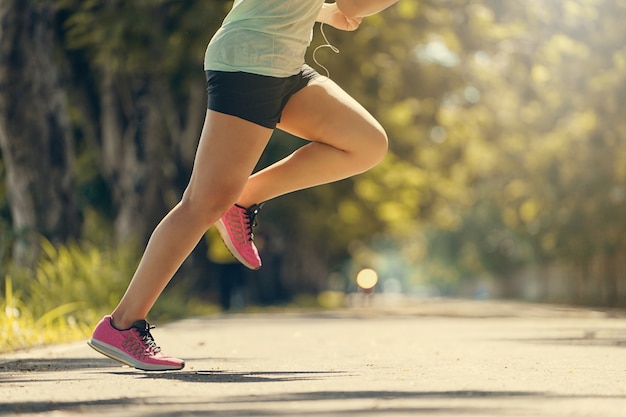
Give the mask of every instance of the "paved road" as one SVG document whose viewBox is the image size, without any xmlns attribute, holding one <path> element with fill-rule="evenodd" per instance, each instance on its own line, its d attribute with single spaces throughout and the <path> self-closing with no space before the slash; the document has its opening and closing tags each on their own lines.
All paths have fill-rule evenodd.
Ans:
<svg viewBox="0 0 626 417">
<path fill-rule="evenodd" d="M 186 358 L 188 367 L 179 372 L 144 372 L 121 366 L 93 352 L 84 342 L 0 356 L 0 415 L 40 415 L 63 416 L 86 415 L 109 416 L 309 416 L 313 417 L 452 416 L 577 416 L 601 417 L 626 416 L 626 318 L 620 314 L 506 303 L 443 301 L 429 301 L 399 308 L 362 308 L 328 312 L 221 316 L 181 321 L 154 329 L 155 338 L 166 352 Z"/>
</svg>

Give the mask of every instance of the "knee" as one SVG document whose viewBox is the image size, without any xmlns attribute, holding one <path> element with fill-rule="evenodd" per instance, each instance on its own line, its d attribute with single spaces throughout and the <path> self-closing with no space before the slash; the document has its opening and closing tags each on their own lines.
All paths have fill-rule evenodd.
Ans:
<svg viewBox="0 0 626 417">
<path fill-rule="evenodd" d="M 388 137 L 386 132 L 381 126 L 374 138 L 375 145 L 374 146 L 375 148 L 373 152 L 374 153 L 375 161 L 374 165 L 378 164 L 386 156 L 388 149 Z"/>
<path fill-rule="evenodd" d="M 373 127 L 373 128 L 363 136 L 360 142 L 362 145 L 359 151 L 360 159 L 363 166 L 363 171 L 365 171 L 380 163 L 387 153 L 388 149 L 388 137 L 384 129 L 380 126 Z"/>
<path fill-rule="evenodd" d="M 182 198 L 179 204 L 180 208 L 190 220 L 198 223 L 207 229 L 217 221 L 224 212 L 225 212 L 236 202 L 237 196 L 233 194 L 232 196 L 227 193 L 220 195 L 207 195 L 194 193 L 187 189 L 184 193 Z"/>
</svg>

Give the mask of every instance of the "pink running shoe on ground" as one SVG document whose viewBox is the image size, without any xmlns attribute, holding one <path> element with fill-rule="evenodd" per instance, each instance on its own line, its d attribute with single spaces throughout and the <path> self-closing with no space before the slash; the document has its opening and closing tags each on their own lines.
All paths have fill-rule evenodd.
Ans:
<svg viewBox="0 0 626 417">
<path fill-rule="evenodd" d="M 184 361 L 180 359 L 171 357 L 162 353 L 160 348 L 156 344 L 150 332 L 154 326 L 150 326 L 148 322 L 144 320 L 135 321 L 128 330 L 119 330 L 113 327 L 111 315 L 107 315 L 97 324 L 92 337 L 88 344 L 94 349 L 105 356 L 141 370 L 151 371 L 172 370 L 181 370 L 184 366 Z"/>
<path fill-rule="evenodd" d="M 227 211 L 215 224 L 225 244 L 234 257 L 247 267 L 254 270 L 259 269 L 262 264 L 258 251 L 253 241 L 254 237 L 252 230 L 256 225 L 255 219 L 263 205 L 254 205 L 249 208 L 242 207 L 236 204 L 232 208 Z"/>
</svg>

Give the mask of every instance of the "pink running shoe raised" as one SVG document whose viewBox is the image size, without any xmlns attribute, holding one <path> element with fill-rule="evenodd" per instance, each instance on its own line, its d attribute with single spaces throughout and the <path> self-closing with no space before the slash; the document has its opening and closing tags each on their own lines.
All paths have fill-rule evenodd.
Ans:
<svg viewBox="0 0 626 417">
<path fill-rule="evenodd" d="M 110 358 L 141 370 L 151 371 L 172 370 L 181 370 L 185 365 L 183 360 L 165 355 L 156 344 L 150 332 L 154 326 L 150 326 L 148 322 L 144 320 L 135 321 L 128 330 L 119 330 L 113 327 L 111 315 L 107 315 L 97 325 L 91 339 L 88 343 L 93 349 Z"/>
<path fill-rule="evenodd" d="M 234 257 L 247 267 L 254 270 L 259 269 L 262 264 L 258 251 L 253 241 L 254 237 L 252 230 L 256 225 L 255 219 L 263 205 L 254 205 L 249 208 L 245 208 L 236 204 L 227 211 L 215 224 L 225 244 Z"/>
</svg>

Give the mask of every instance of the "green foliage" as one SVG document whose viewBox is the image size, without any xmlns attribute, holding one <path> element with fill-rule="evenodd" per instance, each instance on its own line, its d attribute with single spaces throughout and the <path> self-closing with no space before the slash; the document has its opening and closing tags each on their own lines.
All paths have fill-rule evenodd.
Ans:
<svg viewBox="0 0 626 417">
<path fill-rule="evenodd" d="M 587 282 L 600 281 L 605 288 L 605 299 L 592 302 L 615 304 L 626 298 L 619 288 L 624 279 L 626 244 L 626 217 L 622 214 L 626 196 L 625 122 L 622 116 L 626 91 L 624 48 L 626 5 L 622 2 L 588 1 L 542 2 L 516 2 L 452 0 L 440 2 L 406 0 L 386 13 L 367 20 L 356 34 L 331 34 L 342 52 L 329 67 L 338 80 L 381 120 L 391 136 L 390 155 L 377 169 L 355 179 L 355 194 L 373 208 L 388 235 L 397 239 L 426 232 L 428 239 L 428 258 L 424 260 L 426 275 L 448 287 L 451 282 L 458 287 L 481 276 L 496 279 L 506 286 L 509 278 L 523 268 L 568 264 L 572 282 L 581 269 Z M 579 301 L 585 299 L 585 289 L 576 283 Z M 357 76 L 343 68 L 357 69 Z"/>
<path fill-rule="evenodd" d="M 4 314 L 0 316 L 0 352 L 8 351 L 36 345 L 71 341 L 88 337 L 94 326 L 102 316 L 111 312 L 123 294 L 134 272 L 139 254 L 136 245 L 128 244 L 117 247 L 100 247 L 86 242 L 55 246 L 42 239 L 42 254 L 35 271 L 13 270 L 3 278 L 4 293 L 0 295 L 0 307 Z M 167 291 L 151 313 L 150 319 L 162 321 L 177 319 L 187 316 L 214 313 L 216 308 L 201 300 L 173 291 Z"/>
<path fill-rule="evenodd" d="M 14 292 L 11 277 L 7 276 L 4 283 L 4 295 L 0 300 L 0 307 L 4 313 L 0 317 L 0 353 L 41 344 L 73 340 L 83 337 L 88 333 L 89 329 L 85 323 L 76 321 L 74 314 L 79 307 L 81 303 L 68 303 L 53 308 L 37 319 L 29 307 L 23 300 L 20 292 Z"/>
<path fill-rule="evenodd" d="M 103 249 L 90 244 L 70 244 L 56 247 L 44 239 L 41 244 L 42 254 L 35 271 L 14 270 L 4 278 L 5 293 L 1 303 L 6 315 L 1 327 L 7 331 L 0 339 L 0 351 L 25 347 L 38 344 L 71 340 L 88 335 L 91 328 L 103 315 L 111 311 L 118 301 L 133 273 L 138 253 L 135 247 L 130 245 L 116 249 Z"/>
<path fill-rule="evenodd" d="M 385 12 L 365 19 L 358 31 L 346 33 L 326 28 L 328 39 L 342 51 L 337 55 L 321 49 L 316 58 L 330 69 L 331 77 L 379 119 L 390 136 L 390 154 L 378 167 L 354 178 L 278 199 L 265 207 L 259 232 L 270 235 L 264 254 L 272 253 L 278 260 L 263 267 L 291 292 L 326 290 L 328 272 L 361 263 L 361 253 L 400 256 L 407 282 L 433 284 L 448 294 L 468 283 L 488 278 L 506 286 L 519 270 L 565 264 L 579 302 L 624 304 L 624 271 L 626 267 L 626 121 L 622 115 L 626 102 L 626 5 L 624 1 L 582 0 L 513 2 L 497 0 L 403 0 Z M 188 178 L 191 157 L 174 130 L 189 130 L 184 122 L 193 119 L 188 108 L 190 92 L 202 88 L 201 67 L 204 46 L 225 15 L 231 1 L 198 2 L 189 0 L 98 1 L 59 0 L 56 5 L 61 26 L 62 49 L 73 58 L 73 72 L 81 81 L 74 94 L 90 85 L 92 115 L 81 102 L 71 103 L 77 136 L 77 182 L 85 228 L 106 236 L 122 203 L 102 195 L 114 193 L 120 178 L 104 173 L 98 113 L 102 100 L 102 73 L 112 74 L 121 119 L 127 122 L 124 143 L 137 139 L 145 119 L 136 109 L 147 91 L 159 91 L 148 97 L 155 106 L 162 106 L 166 134 L 144 141 L 166 156 L 157 164 L 163 183 L 157 186 L 169 205 L 175 204 Z M 278 132 L 265 153 L 269 163 L 300 145 Z M 102 307 L 118 299 L 129 278 L 135 257 L 129 255 L 118 288 L 97 296 Z M 114 259 L 99 260 L 84 247 L 69 252 L 87 251 L 67 265 L 93 263 L 112 276 Z M 33 282 L 70 286 L 45 266 Z M 11 222 L 6 203 L 8 191 L 0 187 L 0 227 Z M 88 280 L 62 303 L 73 303 L 97 286 Z M 5 261 L 13 232 L 1 229 L 0 253 Z M 125 178 L 143 186 L 142 180 L 158 176 L 142 171 Z M 590 300 L 584 294 L 602 286 L 604 295 Z M 323 42 L 316 28 L 313 47 Z M 395 242 L 381 249 L 378 240 Z M 161 305 L 177 306 L 165 299 Z M 29 294 L 17 285 L 20 294 Z"/>
<path fill-rule="evenodd" d="M 189 0 L 149 0 L 129 2 L 121 0 L 99 1 L 60 0 L 55 6 L 64 14 L 64 38 L 68 49 L 86 51 L 95 67 L 106 67 L 127 75 L 139 73 L 155 73 L 166 74 L 174 72 L 180 75 L 183 70 L 192 68 L 197 71 L 195 64 L 202 62 L 202 53 L 211 34 L 206 28 L 216 27 L 221 21 L 228 1 L 216 1 L 201 3 Z"/>
</svg>

